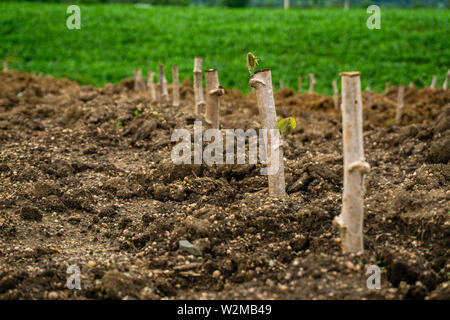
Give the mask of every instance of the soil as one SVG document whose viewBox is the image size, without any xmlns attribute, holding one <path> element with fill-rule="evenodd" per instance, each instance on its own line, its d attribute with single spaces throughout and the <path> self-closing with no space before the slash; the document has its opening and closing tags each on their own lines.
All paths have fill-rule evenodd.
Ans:
<svg viewBox="0 0 450 320">
<path fill-rule="evenodd" d="M 292 134 L 284 138 L 285 170 L 288 196 L 280 198 L 268 197 L 267 177 L 259 175 L 260 165 L 173 165 L 170 156 L 172 148 L 171 135 L 175 128 L 193 129 L 193 85 L 186 79 L 181 86 L 182 106 L 159 106 L 151 101 L 147 91 L 133 91 L 134 81 L 128 78 L 118 85 L 108 84 L 101 88 L 82 86 L 68 80 L 8 71 L 0 73 L 0 291 L 0 299 L 450 299 L 449 264 L 450 232 L 450 90 L 406 88 L 404 116 L 400 126 L 394 124 L 397 88 L 393 87 L 386 93 L 364 92 L 364 148 L 371 170 L 365 180 L 364 253 L 347 255 L 341 252 L 339 234 L 332 224 L 333 218 L 340 213 L 342 192 L 342 141 L 340 112 L 334 109 L 332 97 L 316 94 L 298 94 L 286 87 L 275 94 L 278 117 L 295 117 L 298 125 Z M 221 124 L 223 128 L 259 128 L 260 123 L 254 95 L 228 89 L 221 102 Z M 79 266 L 81 273 L 81 290 L 71 290 L 66 287 L 69 265 Z M 368 289 L 366 270 L 372 264 L 381 268 L 381 289 Z M 201 257 L 179 248 L 179 240 L 187 240 L 203 252 Z"/>
</svg>

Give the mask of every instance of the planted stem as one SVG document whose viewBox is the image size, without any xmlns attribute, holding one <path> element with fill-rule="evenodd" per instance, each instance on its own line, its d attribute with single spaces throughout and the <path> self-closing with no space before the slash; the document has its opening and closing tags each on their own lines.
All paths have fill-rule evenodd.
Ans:
<svg viewBox="0 0 450 320">
<path fill-rule="evenodd" d="M 302 91 L 302 78 L 300 75 L 298 78 L 298 93 L 301 93 Z"/>
<path fill-rule="evenodd" d="M 390 82 L 386 82 L 385 85 L 385 93 L 387 93 L 390 89 L 391 85 Z"/>
<path fill-rule="evenodd" d="M 9 61 L 5 60 L 3 62 L 3 70 L 4 72 L 8 71 L 8 62 Z"/>
<path fill-rule="evenodd" d="M 198 115 L 202 115 L 205 111 L 205 102 L 203 96 L 202 75 L 202 57 L 195 57 L 194 62 L 194 85 L 195 107 L 195 113 Z"/>
<path fill-rule="evenodd" d="M 342 110 L 343 132 L 344 170 L 344 180 L 343 203 L 341 214 L 335 218 L 334 223 L 339 228 L 342 246 L 344 252 L 358 252 L 363 250 L 363 175 L 369 172 L 370 168 L 369 164 L 365 161 L 363 148 L 362 115 L 360 72 L 345 72 L 341 73 L 342 79 Z"/>
<path fill-rule="evenodd" d="M 279 91 L 280 90 L 284 88 L 284 83 L 282 79 L 280 79 L 279 87 Z"/>
<path fill-rule="evenodd" d="M 337 84 L 337 80 L 335 79 L 334 78 L 332 82 L 333 92 L 333 98 L 335 109 L 338 109 L 339 107 L 339 94 Z"/>
<path fill-rule="evenodd" d="M 431 89 L 435 89 L 436 88 L 437 80 L 437 76 L 435 75 L 432 76 L 432 81 L 430 87 Z"/>
<path fill-rule="evenodd" d="M 256 93 L 257 103 L 263 128 L 267 130 L 267 136 L 265 140 L 265 149 L 267 157 L 267 164 L 268 168 L 277 168 L 276 172 L 271 172 L 268 174 L 269 188 L 269 196 L 282 196 L 286 194 L 285 189 L 284 164 L 283 155 L 277 127 L 277 122 L 271 74 L 270 68 L 265 70 L 258 71 L 252 76 L 249 83 L 251 87 L 255 89 Z M 278 135 L 273 136 L 271 132 L 276 132 Z"/>
<path fill-rule="evenodd" d="M 444 80 L 443 88 L 444 90 L 448 89 L 448 84 L 450 75 L 450 71 L 449 69 L 446 75 L 445 82 Z"/>
<path fill-rule="evenodd" d="M 148 87 L 150 92 L 151 100 L 153 102 L 157 101 L 156 93 L 156 89 L 154 81 L 154 75 L 155 75 L 153 71 L 148 71 L 148 75 L 147 86 Z"/>
<path fill-rule="evenodd" d="M 309 73 L 309 93 L 313 93 L 314 91 L 315 84 L 316 83 L 315 76 L 315 75 L 311 73 L 310 75 Z"/>
<path fill-rule="evenodd" d="M 284 0 L 284 9 L 287 10 L 290 8 L 290 0 Z"/>
<path fill-rule="evenodd" d="M 178 106 L 180 105 L 179 83 L 179 74 L 178 65 L 173 65 L 172 68 L 173 88 L 173 106 L 177 107 Z"/>
<path fill-rule="evenodd" d="M 216 69 L 209 69 L 205 71 L 206 89 L 206 109 L 205 118 L 206 122 L 210 124 L 212 128 L 219 129 L 220 123 L 219 117 L 220 115 L 220 96 L 224 94 L 224 90 L 219 85 L 218 73 Z"/>
<path fill-rule="evenodd" d="M 398 90 L 397 104 L 397 108 L 395 122 L 396 125 L 400 125 L 404 106 L 404 89 L 405 89 L 403 85 L 399 85 Z"/>
<path fill-rule="evenodd" d="M 164 66 L 162 63 L 159 67 L 159 72 L 158 76 L 160 95 L 160 104 L 163 105 L 167 104 L 168 100 L 167 89 L 167 82 L 165 78 L 164 71 Z"/>
<path fill-rule="evenodd" d="M 143 90 L 145 85 L 142 81 L 142 70 L 140 69 L 133 71 L 134 77 L 134 91 L 141 91 Z"/>
</svg>

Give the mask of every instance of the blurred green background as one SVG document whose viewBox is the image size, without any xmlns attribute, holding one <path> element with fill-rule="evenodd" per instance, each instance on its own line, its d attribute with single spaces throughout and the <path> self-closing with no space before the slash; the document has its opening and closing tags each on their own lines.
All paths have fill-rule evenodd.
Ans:
<svg viewBox="0 0 450 320">
<path fill-rule="evenodd" d="M 261 68 L 272 68 L 273 80 L 276 86 L 281 78 L 285 85 L 296 88 L 298 75 L 303 76 L 306 90 L 308 73 L 315 73 L 317 92 L 331 93 L 331 80 L 338 77 L 339 72 L 357 70 L 362 72 L 363 89 L 368 85 L 373 89 L 384 90 L 385 82 L 408 84 L 412 80 L 419 87 L 429 84 L 434 73 L 441 84 L 450 65 L 450 34 L 449 11 L 445 9 L 393 9 L 381 7 L 381 30 L 369 30 L 365 24 L 369 16 L 362 2 L 351 1 L 352 9 L 346 11 L 341 8 L 298 8 L 299 1 L 291 1 L 291 9 L 273 8 L 247 8 L 205 7 L 208 1 L 186 1 L 189 7 L 122 4 L 81 4 L 81 30 L 69 30 L 65 23 L 70 14 L 66 13 L 69 3 L 0 2 L 0 58 L 10 60 L 10 68 L 72 79 L 84 84 L 102 85 L 108 82 L 117 82 L 126 77 L 131 77 L 133 69 L 155 70 L 161 62 L 166 65 L 167 78 L 171 81 L 170 66 L 177 63 L 180 67 L 180 77 L 192 77 L 193 56 L 204 56 L 204 68 L 218 68 L 221 83 L 228 88 L 235 87 L 247 93 L 249 75 L 246 65 L 246 53 L 251 51 L 261 59 Z M 435 1 L 430 4 L 438 6 L 444 2 Z M 273 1 L 279 8 L 283 1 Z M 257 5 L 258 1 L 254 0 L 247 5 Z M 317 6 L 326 6 L 324 2 L 317 2 Z M 336 6 L 342 7 L 342 3 L 335 2 Z"/>
</svg>

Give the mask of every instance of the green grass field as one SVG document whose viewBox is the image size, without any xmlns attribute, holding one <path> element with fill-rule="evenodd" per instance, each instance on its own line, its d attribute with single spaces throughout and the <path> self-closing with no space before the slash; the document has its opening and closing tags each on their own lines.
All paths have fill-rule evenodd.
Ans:
<svg viewBox="0 0 450 320">
<path fill-rule="evenodd" d="M 204 56 L 204 68 L 218 68 L 220 81 L 227 88 L 236 87 L 247 92 L 249 75 L 245 63 L 247 51 L 251 51 L 262 59 L 261 67 L 272 69 L 273 80 L 277 87 L 281 76 L 286 86 L 296 88 L 298 75 L 302 75 L 307 88 L 307 73 L 315 73 L 317 81 L 316 87 L 319 92 L 331 92 L 331 82 L 341 71 L 362 70 L 363 89 L 367 85 L 378 91 L 383 90 L 385 82 L 408 84 L 412 80 L 418 86 L 429 85 L 432 74 L 437 74 L 441 84 L 450 65 L 450 14 L 448 10 L 382 10 L 381 21 L 381 30 L 369 30 L 366 26 L 366 21 L 369 16 L 364 10 L 358 9 L 348 11 L 319 9 L 313 10 L 234 9 L 212 8 L 177 8 L 165 7 L 141 8 L 130 5 L 81 5 L 81 30 L 69 30 L 66 26 L 66 9 L 68 5 L 25 3 L 0 3 L 0 58 L 13 57 L 10 68 L 69 78 L 85 84 L 102 85 L 107 82 L 118 82 L 125 77 L 132 76 L 132 70 L 137 68 L 157 70 L 159 63 L 165 63 L 169 81 L 171 80 L 170 64 L 180 64 L 180 77 L 192 76 L 193 56 Z"/>
</svg>

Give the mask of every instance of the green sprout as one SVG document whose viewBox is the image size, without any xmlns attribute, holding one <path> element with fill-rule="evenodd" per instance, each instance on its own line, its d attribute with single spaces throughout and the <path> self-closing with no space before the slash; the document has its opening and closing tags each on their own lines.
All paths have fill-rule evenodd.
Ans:
<svg viewBox="0 0 450 320">
<path fill-rule="evenodd" d="M 134 116 L 138 116 L 139 114 L 139 110 L 135 110 L 134 112 Z"/>
<path fill-rule="evenodd" d="M 121 121 L 117 121 L 116 125 L 118 126 L 116 127 L 119 127 L 123 125 L 123 122 Z"/>
<path fill-rule="evenodd" d="M 247 53 L 247 65 L 249 72 L 251 76 L 254 74 L 254 70 L 259 63 L 259 61 L 257 57 L 251 53 L 249 53 L 251 52 Z"/>
<path fill-rule="evenodd" d="M 278 128 L 280 132 L 281 135 L 287 135 L 292 134 L 292 133 L 296 126 L 296 122 L 294 118 L 290 117 L 282 119 L 278 122 Z"/>
</svg>

